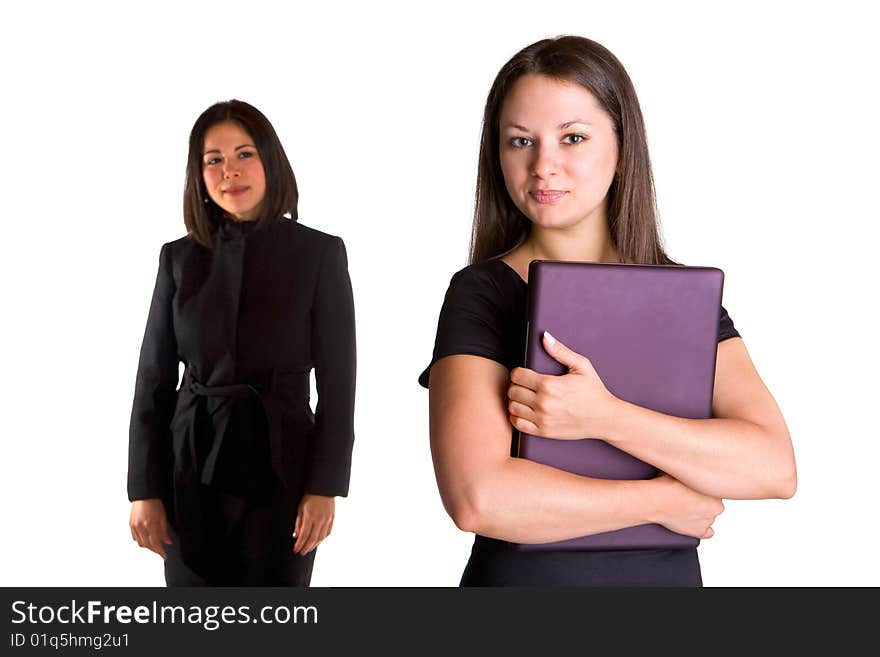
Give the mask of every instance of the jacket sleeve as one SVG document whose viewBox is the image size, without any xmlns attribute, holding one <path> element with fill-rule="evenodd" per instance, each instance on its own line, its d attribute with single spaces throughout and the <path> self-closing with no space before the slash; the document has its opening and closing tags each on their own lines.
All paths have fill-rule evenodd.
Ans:
<svg viewBox="0 0 880 657">
<path fill-rule="evenodd" d="M 176 340 L 173 327 L 172 302 L 175 290 L 171 266 L 170 248 L 168 244 L 162 246 L 158 272 L 140 353 L 130 424 L 129 443 L 128 500 L 166 497 L 170 493 L 171 463 L 170 424 L 174 411 L 178 378 L 178 360 Z"/>
<path fill-rule="evenodd" d="M 309 443 L 306 464 L 305 493 L 333 496 L 344 496 L 348 494 L 354 433 L 353 426 L 356 368 L 356 345 L 353 294 L 347 267 L 346 249 L 342 240 L 335 236 L 323 251 L 312 314 L 312 340 L 318 398 L 315 415 L 315 426 Z"/>
</svg>

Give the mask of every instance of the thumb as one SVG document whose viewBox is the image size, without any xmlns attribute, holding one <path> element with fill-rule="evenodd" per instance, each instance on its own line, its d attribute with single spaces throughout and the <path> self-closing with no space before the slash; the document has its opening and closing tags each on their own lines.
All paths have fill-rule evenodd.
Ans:
<svg viewBox="0 0 880 657">
<path fill-rule="evenodd" d="M 300 508 L 295 519 L 294 532 L 293 532 L 296 537 L 299 538 L 301 532 L 303 515 L 302 514 L 302 509 Z"/>
<path fill-rule="evenodd" d="M 543 341 L 544 347 L 548 354 L 560 363 L 568 367 L 570 371 L 578 371 L 582 369 L 586 358 L 569 348 L 549 333 L 549 331 L 544 331 L 543 336 Z"/>
</svg>

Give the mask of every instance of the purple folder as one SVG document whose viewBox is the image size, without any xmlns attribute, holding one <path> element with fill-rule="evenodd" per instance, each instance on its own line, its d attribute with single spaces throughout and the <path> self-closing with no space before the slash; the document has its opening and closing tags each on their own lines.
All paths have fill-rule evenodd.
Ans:
<svg viewBox="0 0 880 657">
<path fill-rule="evenodd" d="M 565 374 L 566 368 L 546 354 L 541 340 L 545 330 L 574 350 L 588 357 L 608 389 L 616 396 L 634 404 L 679 417 L 710 418 L 724 272 L 712 267 L 611 264 L 534 260 L 529 267 L 529 303 L 525 367 L 547 374 Z M 598 439 L 556 440 L 521 433 L 517 456 L 590 477 L 610 479 L 647 479 L 657 476 L 658 469 Z M 658 524 L 647 524 L 551 543 L 514 545 L 519 550 L 598 550 L 696 547 L 700 540 L 673 532 Z"/>
</svg>

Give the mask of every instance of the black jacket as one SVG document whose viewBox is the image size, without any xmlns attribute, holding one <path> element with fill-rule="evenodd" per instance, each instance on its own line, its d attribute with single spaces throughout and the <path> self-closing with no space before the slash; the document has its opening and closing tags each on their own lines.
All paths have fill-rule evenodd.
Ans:
<svg viewBox="0 0 880 657">
<path fill-rule="evenodd" d="M 162 498 L 178 532 L 197 522 L 197 492 L 199 481 L 236 494 L 281 496 L 293 511 L 303 493 L 347 496 L 352 452 L 355 381 L 355 338 L 353 302 L 345 248 L 341 239 L 284 219 L 264 228 L 248 222 L 226 222 L 216 231 L 214 249 L 206 248 L 188 236 L 164 245 L 140 355 L 130 427 L 128 499 Z M 309 373 L 314 367 L 318 398 L 314 415 L 309 407 Z M 179 362 L 185 365 L 184 377 L 179 377 Z"/>
</svg>

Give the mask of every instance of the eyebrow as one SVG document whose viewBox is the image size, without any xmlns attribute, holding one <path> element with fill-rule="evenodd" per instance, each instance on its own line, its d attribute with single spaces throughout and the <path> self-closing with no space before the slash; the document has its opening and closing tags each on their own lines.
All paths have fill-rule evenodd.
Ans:
<svg viewBox="0 0 880 657">
<path fill-rule="evenodd" d="M 592 124 L 584 119 L 580 118 L 576 118 L 569 121 L 563 123 L 558 126 L 558 129 L 563 130 L 568 128 L 575 124 L 592 125 Z M 506 128 L 512 128 L 520 130 L 524 132 L 528 132 L 528 128 L 518 124 L 508 124 L 503 127 Z"/>
<path fill-rule="evenodd" d="M 237 151 L 241 149 L 246 147 L 255 148 L 254 144 L 243 144 L 238 146 L 233 150 Z M 218 153 L 222 152 L 218 149 L 212 149 L 204 151 L 203 155 L 210 153 Z"/>
</svg>

